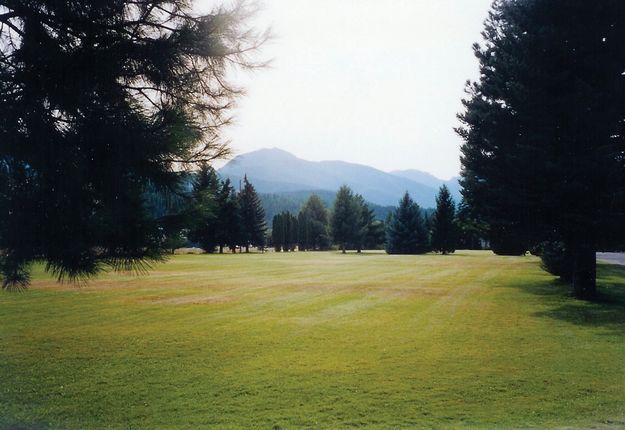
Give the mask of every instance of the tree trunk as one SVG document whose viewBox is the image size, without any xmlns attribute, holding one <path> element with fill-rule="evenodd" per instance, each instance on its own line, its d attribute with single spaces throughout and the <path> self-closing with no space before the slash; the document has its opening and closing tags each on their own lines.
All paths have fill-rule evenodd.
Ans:
<svg viewBox="0 0 625 430">
<path fill-rule="evenodd" d="M 245 252 L 248 253 L 249 253 L 249 244 L 246 244 L 245 248 Z"/>
<path fill-rule="evenodd" d="M 346 253 L 346 249 L 345 244 L 342 244 L 341 249 L 342 249 L 342 253 L 344 254 Z"/>
<path fill-rule="evenodd" d="M 220 245 L 219 248 L 219 253 L 222 254 L 223 254 L 223 245 Z"/>
<path fill-rule="evenodd" d="M 572 277 L 573 291 L 576 298 L 586 300 L 595 298 L 596 294 L 596 257 L 595 250 L 592 246 L 582 245 L 573 249 L 573 275 Z"/>
</svg>

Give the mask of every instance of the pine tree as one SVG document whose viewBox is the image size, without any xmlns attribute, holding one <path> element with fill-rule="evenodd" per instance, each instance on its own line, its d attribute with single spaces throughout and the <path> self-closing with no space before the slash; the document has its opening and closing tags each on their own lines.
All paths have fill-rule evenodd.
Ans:
<svg viewBox="0 0 625 430">
<path fill-rule="evenodd" d="M 284 225 L 284 220 L 282 214 L 278 214 L 273 217 L 272 224 L 272 240 L 275 251 L 279 252 L 283 250 L 285 242 Z"/>
<path fill-rule="evenodd" d="M 387 238 L 386 251 L 390 254 L 418 254 L 427 252 L 429 248 L 427 233 L 421 210 L 417 204 L 411 199 L 408 193 L 406 193 L 400 201 L 397 209 L 390 217 L 387 224 Z"/>
<path fill-rule="evenodd" d="M 220 184 L 221 186 L 217 195 L 218 213 L 217 221 L 218 225 L 216 238 L 219 246 L 219 252 L 223 253 L 224 246 L 228 246 L 234 254 L 236 251 L 236 247 L 240 239 L 241 222 L 240 218 L 239 201 L 237 195 L 228 178 Z"/>
<path fill-rule="evenodd" d="M 148 189 L 144 194 L 144 205 L 150 216 L 160 224 L 162 229 L 162 248 L 173 254 L 176 249 L 186 245 L 188 236 L 190 221 L 190 210 L 193 205 L 186 192 L 182 189 L 178 192 L 174 193 L 167 189 L 158 189 L 155 187 L 148 187 Z"/>
<path fill-rule="evenodd" d="M 424 210 L 422 211 L 423 219 L 423 223 L 425 230 L 428 244 L 431 244 L 432 228 L 432 220 L 433 212 L 432 212 L 428 214 L 428 210 Z"/>
<path fill-rule="evenodd" d="M 4 288 L 26 286 L 29 281 L 29 265 L 35 260 L 46 260 L 46 269 L 60 280 L 92 277 L 104 269 L 140 269 L 147 263 L 163 258 L 163 225 L 144 207 L 144 194 L 149 187 L 177 192 L 181 167 L 192 168 L 196 163 L 223 157 L 229 150 L 220 140 L 219 131 L 226 122 L 235 96 L 241 92 L 229 85 L 226 73 L 239 65 L 254 66 L 247 57 L 260 41 L 240 23 L 245 10 L 221 8 L 210 14 L 196 15 L 189 0 L 141 1 L 128 0 L 40 1 L 5 1 L 0 4 L 0 250 L 0 266 Z"/>
<path fill-rule="evenodd" d="M 465 199 L 463 198 L 458 206 L 455 222 L 458 234 L 458 247 L 461 249 L 468 249 L 477 250 L 482 249 L 482 239 L 485 235 L 487 228 L 474 214 L 471 207 L 467 204 Z"/>
<path fill-rule="evenodd" d="M 436 209 L 432 217 L 431 224 L 431 246 L 432 250 L 444 254 L 455 252 L 457 236 L 456 227 L 454 223 L 455 213 L 455 204 L 446 185 L 442 185 L 436 198 Z"/>
<path fill-rule="evenodd" d="M 458 131 L 465 142 L 462 148 L 462 179 L 466 201 L 491 228 L 491 244 L 504 235 L 516 237 L 524 247 L 544 241 L 560 242 L 571 256 L 573 291 L 578 298 L 592 298 L 596 292 L 596 249 L 613 247 L 624 240 L 623 226 L 625 215 L 625 166 L 622 155 L 625 151 L 625 134 L 622 127 L 625 114 L 624 80 L 625 56 L 625 3 L 619 0 L 595 2 L 584 0 L 520 0 L 495 2 L 484 29 L 485 43 L 475 46 L 475 53 L 480 62 L 480 80 L 468 85 L 465 112 L 460 115 L 462 126 Z"/>
<path fill-rule="evenodd" d="M 354 195 L 354 204 L 359 210 L 360 214 L 358 218 L 358 223 L 356 227 L 354 240 L 357 251 L 359 253 L 365 248 L 369 234 L 371 226 L 375 218 L 373 211 L 369 207 L 361 194 Z"/>
<path fill-rule="evenodd" d="M 301 210 L 298 215 L 298 248 L 300 251 L 304 251 L 312 249 L 311 237 L 310 233 L 311 225 L 311 221 L 308 217 L 304 210 Z"/>
<path fill-rule="evenodd" d="M 239 202 L 241 226 L 241 232 L 240 237 L 246 249 L 246 253 L 249 253 L 249 246 L 251 245 L 260 247 L 264 246 L 264 241 L 266 228 L 265 219 L 265 213 L 260 200 L 253 186 L 248 180 L 246 174 L 243 183 L 243 188 L 239 194 Z"/>
<path fill-rule="evenodd" d="M 283 240 L 282 244 L 282 248 L 283 252 L 289 252 L 291 248 L 291 244 L 290 233 L 291 230 L 290 225 L 290 216 L 285 212 L 280 213 L 281 221 L 280 225 L 281 227 L 281 236 Z"/>
<path fill-rule="evenodd" d="M 372 220 L 368 225 L 367 232 L 365 240 L 365 245 L 366 249 L 384 249 L 385 244 L 386 240 L 386 227 L 384 222 L 379 220 Z"/>
<path fill-rule="evenodd" d="M 300 224 L 300 232 L 306 235 L 304 244 L 305 249 L 318 250 L 328 249 L 330 242 L 328 230 L 329 229 L 328 212 L 320 198 L 316 195 L 312 194 L 303 206 L 300 212 L 301 217 Z M 300 245 L 302 245 L 302 237 L 300 233 Z M 301 225 L 303 221 L 304 226 Z"/>
<path fill-rule="evenodd" d="M 289 235 L 290 247 L 291 251 L 295 251 L 295 248 L 298 247 L 299 241 L 299 235 L 298 237 L 299 229 L 298 218 L 295 216 L 289 213 L 289 228 L 290 226 Z"/>
<path fill-rule="evenodd" d="M 273 240 L 276 247 L 280 246 L 284 252 L 294 251 L 298 243 L 298 218 L 287 211 L 284 211 L 274 217 L 274 221 Z M 275 251 L 279 251 L 277 247 Z"/>
<path fill-rule="evenodd" d="M 193 183 L 193 189 L 191 194 L 192 200 L 192 206 L 188 215 L 190 227 L 189 236 L 190 240 L 197 243 L 205 252 L 212 253 L 218 244 L 219 215 L 218 194 L 220 190 L 220 184 L 215 170 L 205 162 L 196 174 Z"/>
<path fill-rule="evenodd" d="M 296 246 L 298 245 L 298 228 L 299 230 L 298 218 L 287 211 L 283 211 L 283 212 L 274 216 L 272 224 L 272 241 L 277 253 L 281 250 L 285 252 L 294 251 Z"/>
<path fill-rule="evenodd" d="M 355 244 L 359 239 L 359 233 L 361 226 L 362 207 L 357 202 L 351 189 L 346 186 L 342 186 L 338 192 L 334 203 L 331 220 L 331 225 L 332 233 L 335 243 L 339 244 L 342 253 L 346 253 L 346 248 L 350 245 Z"/>
</svg>

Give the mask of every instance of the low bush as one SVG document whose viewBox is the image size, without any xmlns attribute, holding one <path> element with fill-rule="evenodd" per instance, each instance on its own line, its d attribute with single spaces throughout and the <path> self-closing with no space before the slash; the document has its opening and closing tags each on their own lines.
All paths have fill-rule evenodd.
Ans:
<svg viewBox="0 0 625 430">
<path fill-rule="evenodd" d="M 563 243 L 556 241 L 551 242 L 543 242 L 540 246 L 541 267 L 546 271 L 556 276 L 558 276 L 565 281 L 570 281 L 572 278 L 572 264 L 571 257 Z"/>
</svg>

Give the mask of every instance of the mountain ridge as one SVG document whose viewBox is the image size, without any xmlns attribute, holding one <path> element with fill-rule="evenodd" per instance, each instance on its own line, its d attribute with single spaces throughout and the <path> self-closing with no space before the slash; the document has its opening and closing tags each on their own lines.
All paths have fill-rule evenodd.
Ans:
<svg viewBox="0 0 625 430">
<path fill-rule="evenodd" d="M 319 190 L 336 191 L 342 185 L 347 185 L 370 202 L 383 206 L 396 205 L 406 190 L 421 207 L 428 208 L 435 206 L 435 197 L 441 184 L 447 185 L 457 201 L 460 187 L 456 177 L 448 181 L 437 178 L 431 174 L 413 169 L 407 171 L 385 172 L 370 166 L 338 160 L 322 161 L 310 161 L 299 158 L 285 150 L 277 148 L 265 148 L 239 155 L 230 161 L 218 171 L 221 177 L 228 178 L 236 185 L 246 174 L 259 193 L 275 193 Z M 410 176 L 416 177 L 420 175 L 427 179 L 426 184 L 415 181 Z"/>
</svg>

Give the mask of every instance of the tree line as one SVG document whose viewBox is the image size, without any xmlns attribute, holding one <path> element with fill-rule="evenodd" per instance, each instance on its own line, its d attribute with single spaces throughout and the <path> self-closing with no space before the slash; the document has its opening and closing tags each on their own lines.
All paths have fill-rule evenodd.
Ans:
<svg viewBox="0 0 625 430">
<path fill-rule="evenodd" d="M 345 252 L 348 247 L 360 251 L 365 248 L 373 249 L 382 247 L 384 243 L 384 229 L 383 222 L 375 219 L 374 212 L 367 204 L 362 196 L 355 194 L 348 187 L 344 186 L 338 190 L 331 212 L 327 209 L 320 198 L 314 194 L 310 196 L 296 216 L 286 211 L 274 216 L 272 224 L 271 242 L 277 251 L 291 251 L 296 247 L 300 250 L 327 250 L 334 244 Z"/>
<path fill-rule="evenodd" d="M 406 193 L 399 202 L 398 208 L 387 218 L 386 241 L 386 251 L 390 254 L 420 254 L 433 251 L 443 254 L 453 253 L 457 248 L 468 249 L 483 249 L 484 243 L 480 236 L 480 230 L 472 227 L 472 219 L 468 217 L 466 204 L 463 200 L 457 207 L 447 187 L 442 184 L 436 197 L 436 208 L 430 216 Z"/>
<path fill-rule="evenodd" d="M 175 249 L 187 245 L 198 246 L 209 253 L 223 253 L 226 246 L 233 253 L 239 247 L 248 253 L 251 246 L 261 248 L 271 245 L 277 252 L 339 249 L 344 253 L 348 250 L 384 249 L 390 254 L 417 254 L 433 251 L 445 254 L 454 252 L 456 248 L 481 249 L 483 242 L 480 238 L 481 230 L 472 226 L 473 219 L 467 215 L 467 207 L 463 202 L 457 208 L 446 186 L 442 186 L 436 198 L 436 210 L 424 210 L 406 193 L 400 201 L 398 207 L 389 213 L 385 221 L 379 220 L 363 197 L 346 186 L 340 187 L 330 210 L 317 194 L 310 195 L 296 215 L 286 210 L 274 216 L 270 228 L 266 225 L 263 205 L 253 185 L 245 175 L 238 192 L 228 178 L 220 180 L 215 170 L 207 163 L 187 179 L 188 186 L 177 193 L 164 193 L 153 190 L 145 195 L 146 204 L 153 216 L 163 221 L 162 238 L 163 246 L 173 253 Z"/>
<path fill-rule="evenodd" d="M 250 246 L 264 248 L 266 228 L 264 210 L 254 187 L 246 177 L 242 180 L 241 188 L 238 192 L 228 179 L 220 180 L 215 170 L 209 164 L 202 164 L 200 170 L 190 178 L 191 190 L 181 191 L 174 199 L 174 204 L 170 203 L 171 197 L 160 194 L 152 195 L 155 202 L 151 207 L 157 217 L 168 220 L 162 233 L 167 248 L 172 252 L 190 242 L 209 253 L 218 252 L 222 254 L 226 246 L 234 253 L 239 246 L 249 252 Z"/>
<path fill-rule="evenodd" d="M 312 194 L 297 215 L 285 211 L 273 217 L 270 243 L 276 251 L 311 250 L 327 250 L 333 245 L 345 253 L 349 248 L 359 252 L 365 249 L 384 249 L 390 254 L 418 254 L 433 251 L 445 254 L 454 252 L 457 247 L 469 249 L 482 249 L 483 242 L 480 236 L 481 230 L 474 225 L 466 204 L 462 201 L 457 209 L 447 187 L 443 185 L 436 198 L 437 206 L 430 216 L 406 193 L 400 201 L 398 207 L 387 216 L 385 221 L 377 220 L 369 206 L 361 195 L 354 193 L 348 186 L 343 186 L 339 189 L 331 209 L 327 209 L 319 197 Z"/>
</svg>

